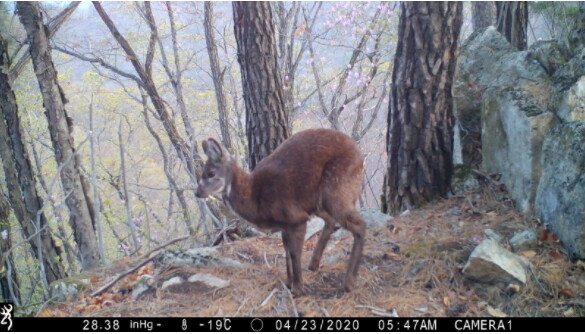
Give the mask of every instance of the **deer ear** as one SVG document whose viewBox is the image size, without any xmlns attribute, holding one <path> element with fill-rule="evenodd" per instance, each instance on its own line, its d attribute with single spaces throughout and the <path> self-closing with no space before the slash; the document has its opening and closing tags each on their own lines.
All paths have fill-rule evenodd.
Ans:
<svg viewBox="0 0 585 334">
<path fill-rule="evenodd" d="M 210 138 L 207 140 L 202 142 L 202 145 L 204 152 L 208 157 L 210 159 L 214 162 L 222 162 L 225 158 L 225 151 L 219 142 L 212 138 Z"/>
</svg>

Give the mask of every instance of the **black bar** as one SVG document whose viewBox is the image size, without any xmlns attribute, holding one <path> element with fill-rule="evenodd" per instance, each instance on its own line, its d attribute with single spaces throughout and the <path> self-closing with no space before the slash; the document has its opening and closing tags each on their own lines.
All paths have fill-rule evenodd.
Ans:
<svg viewBox="0 0 585 334">
<path fill-rule="evenodd" d="M 184 331 L 193 332 L 251 332 L 258 331 L 262 332 L 271 331 L 282 332 L 303 331 L 312 332 L 316 331 L 325 332 L 403 332 L 414 331 L 421 332 L 430 331 L 434 332 L 471 331 L 541 332 L 550 331 L 583 331 L 585 323 L 584 318 L 245 318 L 241 317 L 237 318 L 26 318 L 14 317 L 12 331 L 20 332 L 24 331 L 33 332 L 96 332 L 123 332 L 167 331 L 180 332 Z"/>
</svg>

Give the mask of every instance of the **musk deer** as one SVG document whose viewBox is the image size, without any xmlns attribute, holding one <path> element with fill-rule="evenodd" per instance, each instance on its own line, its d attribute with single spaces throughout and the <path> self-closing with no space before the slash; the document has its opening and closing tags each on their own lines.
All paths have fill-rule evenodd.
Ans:
<svg viewBox="0 0 585 334">
<path fill-rule="evenodd" d="M 361 189 L 363 177 L 363 160 L 357 145 L 352 138 L 338 131 L 327 129 L 311 129 L 295 134 L 281 144 L 272 154 L 260 161 L 251 173 L 244 171 L 222 146 L 213 137 L 201 143 L 207 159 L 196 193 L 197 197 L 203 198 L 220 193 L 229 207 L 242 218 L 264 229 L 281 230 L 286 255 L 287 275 L 287 285 L 296 296 L 303 294 L 301 262 L 301 255 L 307 221 L 311 215 L 316 215 L 326 221 L 308 268 L 313 271 L 317 270 L 326 244 L 335 228 L 336 222 L 353 233 L 354 241 L 343 288 L 348 292 L 353 288 L 364 244 L 366 224 L 357 211 L 356 205 Z"/>
</svg>

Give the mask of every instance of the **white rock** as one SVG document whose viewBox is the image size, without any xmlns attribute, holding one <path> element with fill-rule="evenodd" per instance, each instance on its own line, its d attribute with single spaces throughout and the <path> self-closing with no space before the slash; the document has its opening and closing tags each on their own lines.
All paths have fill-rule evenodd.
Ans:
<svg viewBox="0 0 585 334">
<path fill-rule="evenodd" d="M 185 281 L 182 278 L 177 276 L 178 277 L 174 277 L 162 283 L 161 289 L 165 289 L 171 286 L 181 284 Z"/>
<path fill-rule="evenodd" d="M 468 261 L 463 269 L 463 274 L 474 280 L 485 283 L 509 282 L 515 280 L 525 284 L 527 279 L 526 268 L 530 264 L 523 258 L 514 254 L 500 246 L 497 242 L 492 239 L 486 239 L 476 247 L 471 254 Z"/>
<path fill-rule="evenodd" d="M 230 281 L 222 279 L 210 274 L 204 273 L 199 273 L 189 277 L 188 280 L 190 282 L 201 282 L 209 286 L 217 288 L 223 288 L 228 286 Z"/>
</svg>

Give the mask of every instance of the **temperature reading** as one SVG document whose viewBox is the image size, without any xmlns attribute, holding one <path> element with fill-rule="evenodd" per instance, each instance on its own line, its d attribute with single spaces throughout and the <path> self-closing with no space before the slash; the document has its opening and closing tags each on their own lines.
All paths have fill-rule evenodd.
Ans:
<svg viewBox="0 0 585 334">
<path fill-rule="evenodd" d="M 225 319 L 218 319 L 210 320 L 206 323 L 209 325 L 209 329 L 212 331 L 227 331 L 231 330 L 231 321 L 232 320 L 228 319 L 223 318 Z"/>
</svg>

